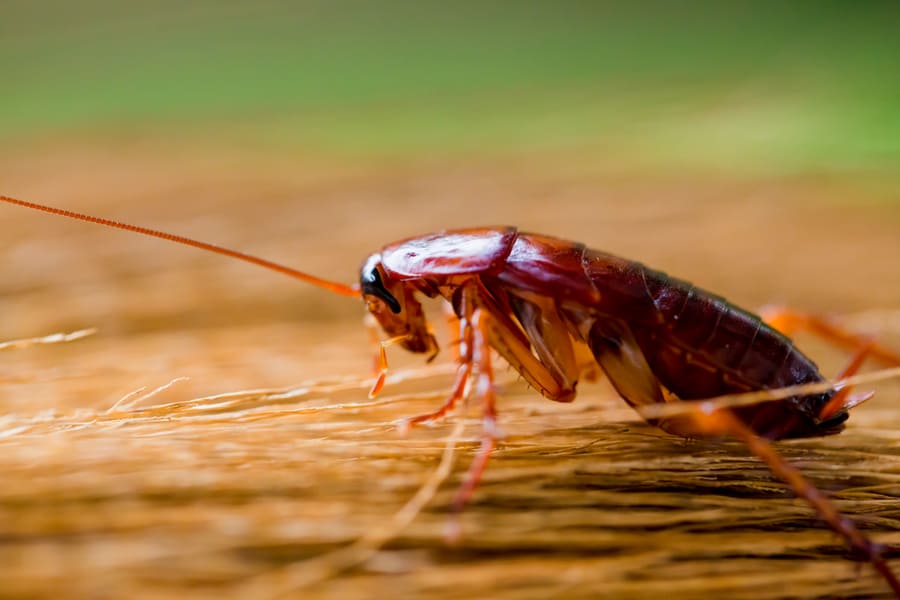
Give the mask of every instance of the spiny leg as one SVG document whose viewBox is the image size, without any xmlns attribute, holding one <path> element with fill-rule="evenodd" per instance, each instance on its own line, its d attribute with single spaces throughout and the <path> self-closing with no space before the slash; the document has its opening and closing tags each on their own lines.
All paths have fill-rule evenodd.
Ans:
<svg viewBox="0 0 900 600">
<path fill-rule="evenodd" d="M 768 465 L 770 469 L 791 487 L 797 495 L 804 499 L 832 529 L 843 537 L 849 545 L 874 566 L 890 586 L 895 594 L 900 598 L 900 582 L 885 561 L 878 547 L 861 532 L 851 520 L 840 513 L 837 508 L 823 493 L 804 477 L 798 469 L 786 461 L 769 442 L 758 436 L 729 410 L 724 409 L 709 413 L 703 412 L 702 406 L 688 414 L 700 429 L 711 435 L 731 435 L 743 441 L 755 455 Z"/>
<path fill-rule="evenodd" d="M 410 424 L 442 416 L 464 395 L 465 385 L 475 364 L 478 372 L 474 395 L 482 403 L 482 438 L 481 445 L 453 501 L 453 511 L 458 514 L 470 499 L 482 476 L 499 435 L 497 420 L 493 374 L 491 362 L 491 349 L 495 350 L 532 385 L 546 397 L 560 401 L 566 401 L 574 398 L 574 383 L 561 366 L 545 363 L 532 352 L 531 341 L 505 312 L 480 280 L 474 279 L 460 288 L 458 312 L 460 316 L 460 363 L 454 388 L 445 404 L 437 411 L 411 419 Z M 447 536 L 451 541 L 458 538 L 460 533 L 458 521 L 450 520 Z M 566 364 L 564 368 L 572 370 L 574 366 Z M 536 329 L 534 335 L 541 335 Z"/>
<path fill-rule="evenodd" d="M 472 363 L 478 363 L 478 358 L 473 359 L 473 349 L 478 345 L 474 340 L 473 316 L 477 308 L 484 314 L 483 337 L 487 345 L 496 349 L 499 354 L 534 387 L 546 397 L 559 401 L 569 401 L 575 396 L 574 374 L 580 369 L 574 361 L 562 361 L 561 366 L 555 361 L 543 360 L 534 354 L 528 340 L 522 336 L 516 325 L 504 313 L 480 282 L 474 281 L 463 287 L 460 294 L 459 318 L 459 366 L 453 388 L 445 403 L 436 411 L 414 417 L 405 422 L 407 426 L 443 417 L 451 410 L 463 395 L 467 379 L 471 372 Z M 537 342 L 535 350 L 540 357 L 542 341 L 539 330 L 534 330 L 532 341 Z"/>
<path fill-rule="evenodd" d="M 570 401 L 574 399 L 577 382 L 582 369 L 576 357 L 576 349 L 572 341 L 572 336 L 555 301 L 541 296 L 524 292 L 517 292 L 508 296 L 511 309 L 525 333 L 529 344 L 542 365 L 553 374 L 560 389 L 564 391 L 564 395 L 557 395 L 552 398 L 557 401 Z"/>
<path fill-rule="evenodd" d="M 489 289 L 481 281 L 476 281 L 470 288 L 479 308 L 484 310 L 486 317 L 485 323 L 487 342 L 504 360 L 524 378 L 526 382 L 547 398 L 555 401 L 566 402 L 571 401 L 575 395 L 575 381 L 572 376 L 577 376 L 577 364 L 559 365 L 552 361 L 541 358 L 541 347 L 546 345 L 545 340 L 540 339 L 542 334 L 539 329 L 532 330 L 530 338 L 526 336 L 505 309 L 494 299 Z"/>
<path fill-rule="evenodd" d="M 468 359 L 470 365 L 477 365 L 477 379 L 474 389 L 474 396 L 482 404 L 482 436 L 481 445 L 453 501 L 453 511 L 458 514 L 470 499 L 480 480 L 499 436 L 491 355 L 491 349 L 497 350 L 509 363 L 546 396 L 555 399 L 569 399 L 574 393 L 574 389 L 567 385 L 566 375 L 535 357 L 527 340 L 494 301 L 491 295 L 479 281 L 473 281 L 462 289 L 460 299 L 461 322 L 468 327 L 464 331 L 461 353 Z M 458 521 L 450 520 L 447 536 L 450 540 L 457 539 L 460 533 Z"/>
<path fill-rule="evenodd" d="M 496 423 L 496 410 L 495 395 L 486 324 L 487 312 L 482 309 L 476 309 L 473 318 L 473 360 L 478 366 L 478 375 L 474 394 L 482 401 L 482 431 L 481 444 L 452 502 L 453 515 L 448 521 L 445 535 L 448 542 L 454 543 L 461 538 L 461 529 L 459 515 L 471 498 L 482 477 L 499 435 Z"/>
<path fill-rule="evenodd" d="M 455 384 L 447 401 L 438 411 L 411 419 L 410 424 L 441 416 L 451 409 L 464 394 L 465 386 L 473 364 L 477 365 L 478 371 L 474 394 L 482 404 L 482 443 L 453 501 L 454 512 L 459 513 L 470 498 L 482 476 L 497 438 L 495 394 L 492 369 L 490 357 L 491 350 L 488 326 L 489 313 L 478 305 L 478 293 L 476 285 L 469 285 L 463 289 L 460 298 L 460 363 Z M 458 533 L 458 525 L 454 525 L 450 537 L 456 537 Z"/>
<path fill-rule="evenodd" d="M 742 441 L 802 498 L 808 502 L 825 521 L 855 549 L 871 562 L 900 598 L 900 583 L 885 562 L 876 545 L 860 532 L 852 522 L 841 514 L 830 500 L 802 476 L 800 471 L 785 461 L 768 441 L 758 436 L 729 410 L 723 409 L 710 413 L 705 411 L 701 402 L 690 407 L 686 413 L 675 418 L 659 420 L 656 424 L 668 432 L 686 437 L 731 435 Z M 638 348 L 633 343 L 628 329 L 609 329 L 608 325 L 591 331 L 591 347 L 598 361 L 616 388 L 629 404 L 636 407 L 662 402 L 665 394 Z"/>
<path fill-rule="evenodd" d="M 575 364 L 566 364 L 562 367 L 542 361 L 532 353 L 532 346 L 498 305 L 490 293 L 480 281 L 474 281 L 462 290 L 463 314 L 462 320 L 470 324 L 470 338 L 464 336 L 463 352 L 470 352 L 471 362 L 477 365 L 477 381 L 473 395 L 482 403 L 482 439 L 481 446 L 453 502 L 454 511 L 459 513 L 471 497 L 480 480 L 500 433 L 497 427 L 497 417 L 491 355 L 492 347 L 530 383 L 549 398 L 561 401 L 570 400 L 574 395 L 574 382 L 570 380 L 564 368 L 572 369 Z M 540 332 L 535 328 L 532 335 L 539 336 Z"/>
</svg>

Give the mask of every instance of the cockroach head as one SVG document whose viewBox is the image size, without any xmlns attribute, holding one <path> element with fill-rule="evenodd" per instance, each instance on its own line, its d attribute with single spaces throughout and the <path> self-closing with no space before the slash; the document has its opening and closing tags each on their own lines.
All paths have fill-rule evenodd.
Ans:
<svg viewBox="0 0 900 600">
<path fill-rule="evenodd" d="M 392 338 L 402 338 L 401 345 L 409 351 L 420 353 L 428 352 L 437 353 L 437 344 L 429 329 L 421 304 L 414 296 L 414 286 L 407 281 L 399 281 L 390 275 L 382 263 L 380 254 L 374 254 L 365 261 L 361 271 L 360 290 L 369 310 L 386 334 Z"/>
</svg>

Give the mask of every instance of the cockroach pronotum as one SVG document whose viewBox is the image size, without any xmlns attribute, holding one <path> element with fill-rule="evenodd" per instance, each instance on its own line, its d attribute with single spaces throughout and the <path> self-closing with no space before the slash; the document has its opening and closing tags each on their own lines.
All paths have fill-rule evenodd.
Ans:
<svg viewBox="0 0 900 600">
<path fill-rule="evenodd" d="M 770 314 L 766 321 L 720 297 L 638 263 L 557 238 L 521 232 L 511 227 L 488 227 L 448 231 L 411 238 L 388 245 L 364 261 L 358 286 L 329 281 L 253 256 L 168 233 L 0 196 L 3 202 L 177 242 L 257 264 L 345 296 L 360 297 L 389 339 L 380 345 L 380 372 L 371 394 L 381 389 L 387 368 L 384 347 L 395 342 L 413 353 L 437 354 L 438 348 L 417 295 L 447 300 L 458 322 L 458 368 L 447 401 L 436 411 L 410 419 L 411 424 L 444 417 L 463 396 L 471 377 L 475 397 L 482 405 L 482 444 L 453 502 L 459 510 L 472 495 L 497 439 L 491 348 L 507 361 L 527 382 L 548 399 L 566 403 L 575 399 L 577 381 L 587 370 L 599 367 L 625 401 L 637 409 L 651 405 L 825 381 L 815 364 L 795 347 L 785 333 L 803 326 L 856 351 L 843 376 L 856 372 L 866 357 L 900 366 L 900 354 L 818 318 L 785 311 Z M 836 509 L 830 500 L 778 454 L 771 440 L 831 435 L 842 431 L 849 409 L 869 396 L 849 396 L 849 386 L 839 390 L 707 411 L 702 403 L 677 415 L 647 419 L 666 432 L 684 437 L 734 437 L 741 440 L 841 535 L 856 555 L 872 564 L 900 599 L 900 582 L 883 557 L 881 549 Z"/>
</svg>

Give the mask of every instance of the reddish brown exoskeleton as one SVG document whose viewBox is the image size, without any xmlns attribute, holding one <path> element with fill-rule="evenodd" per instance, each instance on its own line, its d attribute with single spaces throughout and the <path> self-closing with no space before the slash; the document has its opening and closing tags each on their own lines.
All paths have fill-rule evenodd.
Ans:
<svg viewBox="0 0 900 600">
<path fill-rule="evenodd" d="M 564 240 L 500 227 L 447 231 L 390 244 L 364 262 L 359 287 L 327 281 L 268 261 L 187 238 L 0 196 L 4 202 L 161 238 L 231 256 L 278 271 L 346 296 L 361 296 L 390 340 L 382 345 L 382 372 L 372 391 L 377 392 L 385 378 L 384 344 L 396 342 L 412 352 L 434 355 L 438 349 L 417 296 L 446 298 L 459 322 L 459 359 L 455 381 L 445 404 L 436 411 L 410 419 L 411 424 L 443 417 L 463 396 L 470 377 L 474 377 L 474 395 L 483 407 L 483 443 L 456 498 L 456 508 L 464 506 L 484 469 L 497 437 L 491 348 L 547 398 L 565 403 L 575 398 L 577 382 L 587 369 L 599 367 L 626 402 L 634 407 L 711 398 L 720 395 L 826 381 L 813 362 L 797 350 L 788 338 L 753 314 L 692 285 L 637 263 Z M 861 557 L 871 562 L 900 598 L 900 584 L 875 545 L 820 492 L 778 454 L 769 440 L 828 435 L 842 431 L 850 408 L 862 400 L 845 389 L 710 411 L 701 402 L 675 416 L 649 420 L 671 434 L 687 437 L 733 436 L 741 440 L 815 510 Z M 784 312 L 770 316 L 783 329 L 804 325 L 857 351 L 844 376 L 855 372 L 867 355 L 900 366 L 900 356 L 866 339 L 807 316 Z"/>
</svg>

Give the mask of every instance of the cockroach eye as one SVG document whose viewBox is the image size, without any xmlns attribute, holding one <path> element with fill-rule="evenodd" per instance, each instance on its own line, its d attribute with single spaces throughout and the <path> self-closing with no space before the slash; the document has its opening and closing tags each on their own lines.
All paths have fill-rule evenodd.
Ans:
<svg viewBox="0 0 900 600">
<path fill-rule="evenodd" d="M 395 297 L 388 292 L 383 283 L 379 272 L 377 268 L 372 268 L 369 272 L 364 272 L 361 278 L 361 292 L 365 295 L 372 295 L 384 301 L 390 308 L 393 313 L 397 314 L 401 312 L 401 306 Z"/>
</svg>

